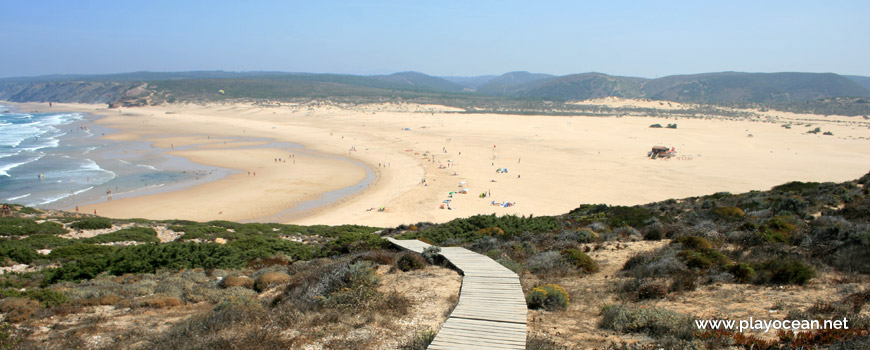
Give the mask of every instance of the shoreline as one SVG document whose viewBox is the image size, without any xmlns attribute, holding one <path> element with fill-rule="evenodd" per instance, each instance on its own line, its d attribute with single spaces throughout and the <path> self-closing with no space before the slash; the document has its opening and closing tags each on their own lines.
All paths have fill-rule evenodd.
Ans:
<svg viewBox="0 0 870 350">
<path fill-rule="evenodd" d="M 189 134 L 182 140 L 172 140 L 179 135 L 156 138 L 139 134 L 136 128 L 114 123 L 112 118 L 117 116 L 112 111 L 93 105 L 67 104 L 58 103 L 46 111 L 40 103 L 7 103 L 23 111 L 36 112 L 68 111 L 96 116 L 91 122 L 109 130 L 100 138 L 114 142 L 144 142 L 158 153 L 184 160 L 201 168 L 213 168 L 213 171 L 184 183 L 166 185 L 148 186 L 119 194 L 101 195 L 94 199 L 86 200 L 56 208 L 61 210 L 74 211 L 77 207 L 82 212 L 89 213 L 96 210 L 99 215 L 114 217 L 138 217 L 170 219 L 181 218 L 202 221 L 222 219 L 259 221 L 293 208 L 299 203 L 313 203 L 314 209 L 322 206 L 331 207 L 351 196 L 372 186 L 375 176 L 364 176 L 358 181 L 351 181 L 348 186 L 335 189 L 327 186 L 328 191 L 310 190 L 282 201 L 277 207 L 273 204 L 270 208 L 258 208 L 241 215 L 234 215 L 225 209 L 213 210 L 211 214 L 201 211 L 193 216 L 180 214 L 178 218 L 174 210 L 170 216 L 151 207 L 150 214 L 142 215 L 133 211 L 132 207 L 147 206 L 154 202 L 178 201 L 179 193 L 197 193 L 202 196 L 201 186 L 206 186 L 210 191 L 233 187 L 224 181 L 243 172 L 243 168 L 233 165 L 233 160 L 220 160 L 226 152 L 246 153 L 250 158 L 292 152 L 295 157 L 292 162 L 320 163 L 324 160 L 331 163 L 353 161 L 338 155 L 324 154 L 306 148 L 302 145 L 263 137 L 245 137 L 226 135 L 215 137 L 205 135 Z M 321 199 L 323 193 L 337 192 L 344 197 Z M 356 162 L 354 166 L 362 168 L 362 172 L 370 175 L 375 172 L 369 168 L 365 168 L 363 163 Z M 286 178 L 272 176 L 262 181 L 287 180 Z M 346 188 L 353 188 L 353 191 L 341 191 Z M 191 208 L 198 203 L 188 203 Z M 343 180 L 337 183 L 343 184 L 349 181 Z M 263 178 L 264 173 L 260 172 L 259 177 Z M 283 164 L 289 160 L 282 158 Z M 305 215 L 304 211 L 296 215 Z"/>
<path fill-rule="evenodd" d="M 850 117 L 803 115 L 766 111 L 749 118 L 703 116 L 680 118 L 664 116 L 581 117 L 495 114 L 455 114 L 455 107 L 393 103 L 354 105 L 315 100 L 307 103 L 275 103 L 267 107 L 251 103 L 178 104 L 110 110 L 94 105 L 56 104 L 54 109 L 74 109 L 105 115 L 105 125 L 123 130 L 114 137 L 120 140 L 145 140 L 181 156 L 197 157 L 184 148 L 193 144 L 197 153 L 226 152 L 237 158 L 267 158 L 268 162 L 235 167 L 242 170 L 260 166 L 264 171 L 275 165 L 268 154 L 239 155 L 247 146 L 263 148 L 264 140 L 298 143 L 313 152 L 347 158 L 368 166 L 374 179 L 370 187 L 300 214 L 292 212 L 291 203 L 300 203 L 359 182 L 344 178 L 346 186 L 328 186 L 346 173 L 343 167 L 315 166 L 322 171 L 306 179 L 315 182 L 288 184 L 297 190 L 276 194 L 277 187 L 225 181 L 251 194 L 244 202 L 261 209 L 228 215 L 172 211 L 173 219 L 214 219 L 279 222 L 305 225 L 322 224 L 356 224 L 385 227 L 420 222 L 443 222 L 479 214 L 518 215 L 560 215 L 584 203 L 605 203 L 611 205 L 632 205 L 722 192 L 739 193 L 766 189 L 790 181 L 847 181 L 867 174 L 870 157 L 870 122 Z M 675 147 L 679 156 L 671 160 L 651 160 L 645 155 L 654 144 Z M 189 205 L 212 205 L 221 198 L 204 193 L 189 193 L 200 201 L 187 200 Z M 156 212 L 129 206 L 124 217 L 153 216 Z M 654 108 L 657 101 L 603 101 L 602 103 L 628 103 Z M 648 126 L 655 124 L 679 123 L 679 129 L 655 129 Z M 814 127 L 833 132 L 834 136 L 806 133 Z M 293 200 L 276 200 L 271 196 L 293 196 Z M 256 196 L 269 199 L 270 204 L 262 205 Z M 211 161 L 228 161 L 212 153 Z M 510 207 L 490 205 L 494 203 L 516 203 Z M 141 203 L 153 206 L 153 197 Z M 227 194 L 242 200 L 240 193 Z M 359 172 L 357 179 L 370 176 Z"/>
</svg>

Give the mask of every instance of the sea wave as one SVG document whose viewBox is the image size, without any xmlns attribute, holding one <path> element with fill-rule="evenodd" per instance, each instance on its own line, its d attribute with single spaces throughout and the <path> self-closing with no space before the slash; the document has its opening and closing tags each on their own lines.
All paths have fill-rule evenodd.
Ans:
<svg viewBox="0 0 870 350">
<path fill-rule="evenodd" d="M 32 156 L 23 161 L 17 162 L 11 162 L 7 164 L 0 164 L 0 176 L 5 176 L 9 177 L 8 171 L 15 168 L 38 160 L 42 158 L 45 154 L 41 153 L 36 156 Z"/>
<path fill-rule="evenodd" d="M 94 188 L 92 185 L 91 187 L 90 187 L 80 190 L 74 192 L 73 195 L 77 195 L 84 192 L 88 191 Z"/>
<path fill-rule="evenodd" d="M 26 193 L 28 194 L 24 194 L 24 195 L 7 198 L 7 201 L 12 201 L 20 199 L 25 198 L 31 195 L 30 193 Z"/>
<path fill-rule="evenodd" d="M 138 164 L 135 166 L 140 167 L 147 168 L 155 171 L 159 171 L 160 170 L 154 167 L 154 166 L 143 164 Z"/>
<path fill-rule="evenodd" d="M 35 204 L 36 206 L 41 205 L 49 204 L 65 198 L 69 197 L 73 195 L 72 193 L 65 193 L 63 194 L 51 197 L 41 202 Z"/>
<path fill-rule="evenodd" d="M 110 175 L 110 179 L 114 179 L 116 175 L 113 171 L 107 170 L 100 167 L 94 160 L 87 158 L 82 159 L 85 163 L 81 165 L 80 169 L 73 171 L 97 171 L 104 172 Z"/>
</svg>

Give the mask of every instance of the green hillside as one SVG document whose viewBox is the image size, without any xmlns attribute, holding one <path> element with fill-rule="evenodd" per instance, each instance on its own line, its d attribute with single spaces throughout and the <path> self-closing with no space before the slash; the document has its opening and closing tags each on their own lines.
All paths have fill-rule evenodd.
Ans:
<svg viewBox="0 0 870 350">
<path fill-rule="evenodd" d="M 683 102 L 710 103 L 784 103 L 806 101 L 830 97 L 859 97 L 870 96 L 870 92 L 847 78 L 831 73 L 754 73 L 724 72 L 693 75 L 670 76 L 648 81 L 643 87 L 647 98 Z"/>
<path fill-rule="evenodd" d="M 530 101 L 566 101 L 610 97 L 637 98 L 734 106 L 767 107 L 807 113 L 851 115 L 870 115 L 870 91 L 862 86 L 870 77 L 846 77 L 831 73 L 752 73 L 730 72 L 670 76 L 654 79 L 614 76 L 598 73 L 584 73 L 557 77 L 526 72 L 510 72 L 497 77 L 449 78 L 455 81 L 415 72 L 406 72 L 377 76 L 267 72 L 236 72 L 202 71 L 198 72 L 141 72 L 107 75 L 79 76 L 52 76 L 0 79 L 0 99 L 15 102 L 39 101 L 105 103 L 121 106 L 137 106 L 178 101 L 206 101 L 236 99 L 258 99 L 285 100 L 301 98 L 340 98 L 363 102 L 403 99 L 414 99 L 421 103 L 440 103 L 465 108 L 502 103 L 506 105 L 526 104 Z M 475 92 L 470 84 L 481 84 Z"/>
<path fill-rule="evenodd" d="M 401 72 L 389 75 L 373 76 L 372 78 L 401 85 L 406 88 L 415 89 L 439 91 L 449 91 L 456 92 L 461 91 L 465 88 L 460 85 L 442 78 L 430 76 L 419 72 Z"/>
<path fill-rule="evenodd" d="M 861 86 L 869 91 L 870 91 L 870 77 L 863 76 L 847 75 L 845 77 L 855 82 Z"/>
<path fill-rule="evenodd" d="M 619 77 L 596 73 L 579 74 L 557 77 L 535 82 L 521 90 L 514 92 L 515 96 L 568 100 L 584 100 L 612 96 L 626 98 L 644 98 L 642 87 L 645 79 L 639 78 Z"/>
<path fill-rule="evenodd" d="M 517 71 L 504 74 L 490 80 L 485 84 L 479 87 L 478 93 L 491 95 L 510 96 L 517 92 L 544 80 L 555 77 L 551 75 L 535 73 L 531 73 L 524 71 Z"/>
</svg>

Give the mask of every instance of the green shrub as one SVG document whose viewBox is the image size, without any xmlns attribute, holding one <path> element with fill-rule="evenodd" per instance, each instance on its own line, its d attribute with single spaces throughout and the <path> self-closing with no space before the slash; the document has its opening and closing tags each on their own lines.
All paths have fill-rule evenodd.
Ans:
<svg viewBox="0 0 870 350">
<path fill-rule="evenodd" d="M 737 219 L 741 218 L 745 216 L 745 212 L 741 209 L 737 207 L 731 206 L 727 206 L 723 207 L 716 207 L 711 211 L 718 217 L 724 219 Z"/>
<path fill-rule="evenodd" d="M 561 251 L 561 255 L 563 259 L 573 266 L 586 272 L 590 273 L 597 272 L 599 268 L 598 264 L 590 257 L 582 251 L 575 249 L 566 249 Z"/>
<path fill-rule="evenodd" d="M 727 271 L 733 275 L 737 281 L 741 283 L 745 283 L 753 280 L 756 274 L 754 269 L 748 264 L 744 263 L 739 263 L 737 264 L 731 264 L 726 267 Z"/>
<path fill-rule="evenodd" d="M 23 238 L 19 240 L 19 242 L 28 246 L 33 249 L 47 249 L 74 244 L 77 241 L 64 238 L 49 234 L 35 234 Z"/>
<path fill-rule="evenodd" d="M 562 310 L 566 309 L 570 301 L 570 299 L 566 291 L 560 286 L 556 284 L 546 284 L 533 288 L 526 297 L 528 306 L 533 309 L 545 309 L 550 311 L 557 310 Z"/>
<path fill-rule="evenodd" d="M 68 300 L 64 294 L 58 291 L 50 289 L 42 288 L 37 289 L 29 289 L 22 293 L 25 297 L 35 300 L 39 301 L 43 306 L 47 307 L 51 307 L 56 306 L 67 303 Z"/>
<path fill-rule="evenodd" d="M 630 226 L 635 228 L 639 228 L 647 226 L 655 216 L 650 209 L 638 206 L 629 207 L 627 206 L 611 206 L 600 204 L 596 205 L 583 205 L 571 211 L 568 215 L 577 218 L 580 222 L 591 221 L 593 222 L 598 220 L 592 218 L 600 218 L 599 214 L 605 218 L 606 222 L 610 227 L 615 227 Z"/>
<path fill-rule="evenodd" d="M 815 276 L 815 272 L 812 267 L 794 258 L 775 258 L 756 264 L 752 266 L 756 273 L 756 283 L 787 284 L 794 284 L 803 285 Z"/>
<path fill-rule="evenodd" d="M 287 240 L 269 236 L 256 235 L 229 242 L 226 246 L 231 249 L 234 253 L 239 255 L 241 259 L 251 262 L 260 259 L 264 259 L 279 255 L 289 258 L 291 263 L 300 260 L 307 260 L 316 256 L 317 252 L 315 248 L 306 244 Z"/>
<path fill-rule="evenodd" d="M 378 295 L 376 288 L 380 280 L 372 264 L 364 261 L 360 261 L 355 263 L 345 265 L 341 268 L 334 270 L 333 277 L 322 290 L 323 294 L 320 295 L 322 304 L 326 306 L 337 307 L 347 307 L 356 308 L 364 306 Z"/>
<path fill-rule="evenodd" d="M 477 215 L 466 218 L 456 219 L 446 223 L 421 229 L 403 238 L 425 238 L 434 243 L 441 244 L 448 240 L 470 243 L 474 242 L 486 235 L 478 232 L 482 229 L 497 227 L 505 234 L 496 235 L 504 239 L 526 231 L 534 233 L 550 232 L 558 228 L 559 224 L 557 218 L 544 216 L 540 217 L 524 217 L 513 215 L 498 216 L 494 215 Z"/>
<path fill-rule="evenodd" d="M 495 260 L 497 262 L 515 273 L 519 275 L 520 274 L 524 271 L 524 268 L 523 264 L 512 260 L 508 258 L 500 258 Z"/>
<path fill-rule="evenodd" d="M 131 228 L 122 229 L 117 231 L 99 235 L 82 240 L 82 242 L 95 244 L 100 243 L 105 243 L 131 241 L 150 243 L 160 242 L 154 229 L 145 227 L 129 227 Z"/>
<path fill-rule="evenodd" d="M 707 269 L 713 266 L 724 266 L 730 261 L 724 254 L 715 249 L 709 248 L 703 248 L 699 250 L 684 250 L 677 254 L 678 257 L 683 258 L 689 268 L 690 267 L 702 269 Z"/>
<path fill-rule="evenodd" d="M 70 227 L 74 229 L 83 230 L 108 229 L 112 228 L 112 221 L 105 218 L 96 217 L 94 218 L 84 218 L 70 224 Z"/>
<path fill-rule="evenodd" d="M 821 184 L 816 182 L 807 182 L 793 181 L 781 185 L 775 186 L 772 189 L 773 192 L 799 192 L 818 189 Z"/>
<path fill-rule="evenodd" d="M 399 255 L 395 261 L 396 266 L 399 270 L 404 272 L 421 269 L 425 268 L 426 264 L 426 260 L 419 254 L 412 252 L 404 252 Z"/>
<path fill-rule="evenodd" d="M 538 253 L 527 259 L 526 263 L 530 271 L 537 274 L 560 273 L 572 268 L 558 251 L 547 251 Z"/>
<path fill-rule="evenodd" d="M 382 249 L 386 247 L 388 242 L 377 234 L 369 233 L 342 233 L 336 238 L 326 243 L 323 252 L 325 256 L 328 256 L 373 250 Z"/>
<path fill-rule="evenodd" d="M 599 325 L 601 328 L 608 329 L 621 333 L 645 333 L 654 337 L 672 336 L 681 339 L 692 339 L 694 335 L 695 324 L 689 316 L 669 310 L 656 308 L 638 308 L 625 305 L 609 305 L 602 309 L 602 319 Z"/>
<path fill-rule="evenodd" d="M 429 246 L 423 250 L 422 255 L 425 260 L 430 264 L 435 264 L 439 263 L 441 259 L 440 256 L 441 248 L 437 246 Z"/>
<path fill-rule="evenodd" d="M 53 222 L 36 223 L 33 219 L 10 217 L 0 217 L 0 236 L 25 236 L 39 234 L 58 235 L 68 233 L 68 231 L 60 224 Z"/>
<path fill-rule="evenodd" d="M 697 249 L 695 250 L 703 249 L 707 249 L 712 248 L 712 244 L 706 239 L 702 237 L 694 236 L 683 236 L 675 239 L 670 243 L 675 244 L 677 243 L 682 245 L 684 249 Z"/>
<path fill-rule="evenodd" d="M 88 257 L 104 257 L 117 249 L 116 247 L 79 243 L 53 249 L 48 256 L 53 259 L 77 260 L 81 260 Z"/>
<path fill-rule="evenodd" d="M 128 273 L 153 273 L 160 269 L 208 268 L 240 268 L 246 266 L 246 261 L 239 250 L 227 245 L 172 242 L 163 244 L 146 244 L 123 247 L 118 247 L 83 244 L 78 244 L 59 248 L 51 252 L 50 257 L 74 260 L 64 264 L 58 268 L 45 270 L 45 277 L 44 284 L 50 284 L 59 281 L 70 281 L 86 279 L 91 279 L 101 273 L 106 272 L 117 275 Z"/>
<path fill-rule="evenodd" d="M 0 239 L 0 258 L 7 258 L 12 261 L 23 264 L 29 264 L 35 260 L 43 258 L 44 257 L 35 251 L 35 250 L 19 240 L 5 239 Z"/>
</svg>

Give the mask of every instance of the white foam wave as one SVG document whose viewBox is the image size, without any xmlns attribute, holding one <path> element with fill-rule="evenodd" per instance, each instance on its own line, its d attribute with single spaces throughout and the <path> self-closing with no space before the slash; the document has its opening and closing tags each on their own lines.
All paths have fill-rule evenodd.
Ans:
<svg viewBox="0 0 870 350">
<path fill-rule="evenodd" d="M 64 194 L 52 197 L 49 197 L 49 198 L 42 202 L 37 203 L 34 205 L 43 205 L 51 203 L 71 196 L 74 195 L 71 193 L 64 193 Z"/>
<path fill-rule="evenodd" d="M 5 176 L 9 177 L 8 171 L 15 168 L 38 160 L 42 158 L 45 154 L 41 154 L 35 157 L 31 157 L 23 162 L 4 164 L 0 166 L 0 176 Z"/>
<path fill-rule="evenodd" d="M 110 180 L 115 178 L 116 174 L 112 171 L 101 168 L 96 162 L 88 158 L 84 158 L 85 164 L 82 165 L 78 171 L 99 171 L 104 172 L 110 174 Z"/>
<path fill-rule="evenodd" d="M 79 194 L 90 190 L 94 188 L 93 186 L 80 190 L 76 191 L 72 194 L 77 195 Z"/>
<path fill-rule="evenodd" d="M 154 166 L 143 164 L 139 164 L 135 165 L 138 167 L 142 167 L 150 169 L 155 171 L 159 171 L 160 170 L 154 167 Z"/>
<path fill-rule="evenodd" d="M 30 193 L 26 193 L 28 194 L 24 194 L 24 195 L 7 198 L 7 201 L 12 201 L 20 199 L 25 198 L 31 195 Z"/>
</svg>

